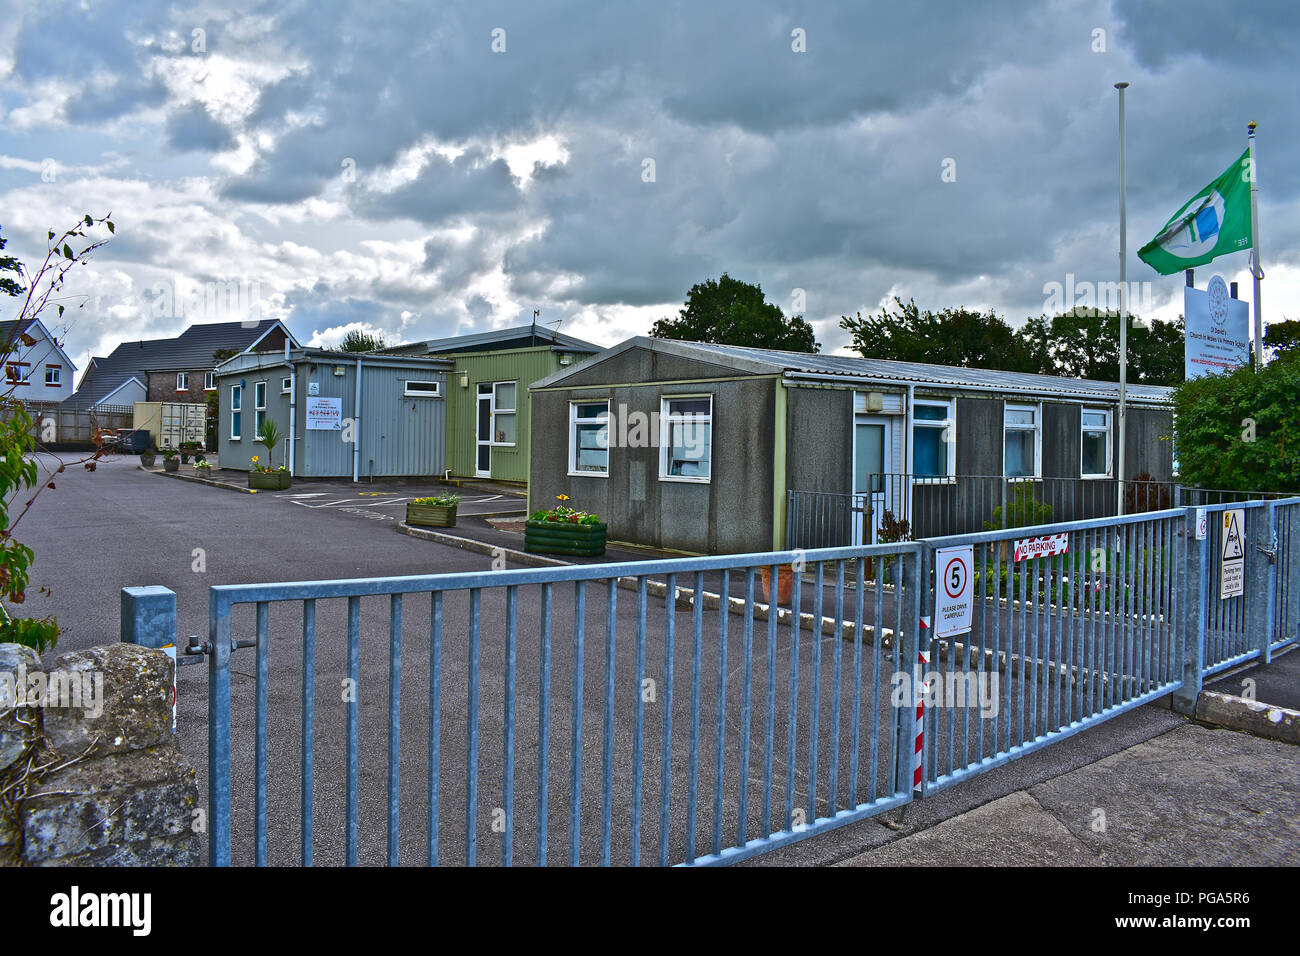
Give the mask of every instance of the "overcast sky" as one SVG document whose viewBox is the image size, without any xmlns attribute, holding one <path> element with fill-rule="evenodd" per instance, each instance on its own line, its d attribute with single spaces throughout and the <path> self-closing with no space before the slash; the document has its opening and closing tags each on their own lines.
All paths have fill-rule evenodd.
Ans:
<svg viewBox="0 0 1300 956">
<path fill-rule="evenodd" d="M 1177 0 L 1074 0 L 984 3 L 560 2 L 115 2 L 0 2 L 0 227 L 20 259 L 43 255 L 45 231 L 112 210 L 117 235 L 69 285 L 88 305 L 66 313 L 68 351 L 79 366 L 125 340 L 173 335 L 191 323 L 236 318 L 249 301 L 311 344 L 334 344 L 349 327 L 380 332 L 391 344 L 540 320 L 606 346 L 647 331 L 655 319 L 676 313 L 690 285 L 725 272 L 761 286 L 788 314 L 801 304 L 827 352 L 844 347 L 839 315 L 875 311 L 897 294 L 926 308 L 992 308 L 1016 324 L 1046 310 L 1046 284 L 1118 279 L 1117 80 L 1128 80 L 1129 279 L 1151 282 L 1134 308 L 1164 318 L 1180 313 L 1182 276 L 1159 277 L 1135 253 L 1193 193 L 1219 175 L 1245 148 L 1247 122 L 1258 121 L 1265 319 L 1300 318 L 1300 144 L 1296 65 L 1300 60 L 1300 21 L 1287 0 L 1233 4 Z M 1249 288 L 1245 252 L 1198 269 L 1198 286 L 1216 272 Z M 191 300 L 204 287 L 224 290 L 224 309 Z"/>
</svg>

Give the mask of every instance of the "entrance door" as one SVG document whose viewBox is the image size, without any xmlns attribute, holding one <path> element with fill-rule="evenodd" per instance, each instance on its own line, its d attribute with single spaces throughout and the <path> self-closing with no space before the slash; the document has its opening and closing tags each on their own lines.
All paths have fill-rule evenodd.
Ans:
<svg viewBox="0 0 1300 956">
<path fill-rule="evenodd" d="M 852 545 L 878 544 L 879 526 L 883 513 L 890 508 L 891 492 L 889 474 L 891 470 L 891 420 L 883 417 L 857 416 L 854 427 L 853 456 Z"/>
<path fill-rule="evenodd" d="M 476 466 L 475 475 L 479 477 L 491 477 L 491 444 L 493 436 L 492 426 L 493 410 L 493 383 L 480 383 L 477 387 L 476 444 Z"/>
</svg>

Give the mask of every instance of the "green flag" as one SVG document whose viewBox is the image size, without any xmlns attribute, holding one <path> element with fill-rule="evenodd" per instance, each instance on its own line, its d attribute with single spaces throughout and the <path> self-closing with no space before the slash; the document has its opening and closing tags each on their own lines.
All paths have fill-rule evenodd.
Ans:
<svg viewBox="0 0 1300 956">
<path fill-rule="evenodd" d="M 1154 238 L 1139 250 L 1138 257 L 1162 275 L 1168 275 L 1209 262 L 1220 256 L 1251 248 L 1250 184 L 1251 174 L 1248 148 L 1221 176 L 1205 187 L 1171 218 Z"/>
</svg>

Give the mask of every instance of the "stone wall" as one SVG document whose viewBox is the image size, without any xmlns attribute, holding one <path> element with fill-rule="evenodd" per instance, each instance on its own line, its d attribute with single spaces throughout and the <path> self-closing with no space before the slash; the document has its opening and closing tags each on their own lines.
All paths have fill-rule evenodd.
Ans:
<svg viewBox="0 0 1300 956">
<path fill-rule="evenodd" d="M 172 728 L 173 661 L 164 653 L 129 644 L 113 644 L 70 653 L 47 655 L 44 665 L 29 647 L 0 643 L 0 865 L 197 865 L 199 798 L 194 771 L 183 756 Z"/>
</svg>

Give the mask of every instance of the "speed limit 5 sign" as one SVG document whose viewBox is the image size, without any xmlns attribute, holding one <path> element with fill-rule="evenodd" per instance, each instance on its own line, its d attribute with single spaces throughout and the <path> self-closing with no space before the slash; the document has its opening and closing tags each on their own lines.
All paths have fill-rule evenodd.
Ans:
<svg viewBox="0 0 1300 956">
<path fill-rule="evenodd" d="M 973 557 L 973 546 L 936 549 L 935 556 L 936 587 L 935 634 L 939 638 L 968 633 L 972 626 L 972 601 L 974 574 Z"/>
</svg>

